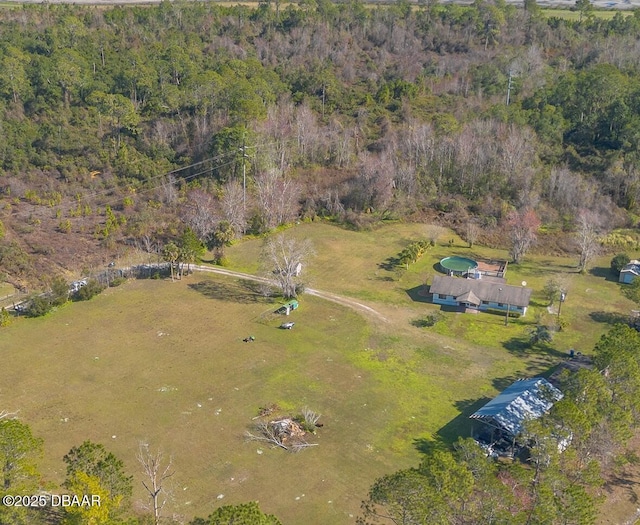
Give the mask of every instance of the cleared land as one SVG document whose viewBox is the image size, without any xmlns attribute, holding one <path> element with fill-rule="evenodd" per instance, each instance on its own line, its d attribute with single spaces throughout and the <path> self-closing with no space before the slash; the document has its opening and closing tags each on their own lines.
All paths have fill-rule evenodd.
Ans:
<svg viewBox="0 0 640 525">
<path fill-rule="evenodd" d="M 197 273 L 179 282 L 138 280 L 110 290 L 87 303 L 70 304 L 42 320 L 21 319 L 1 333 L 2 369 L 0 373 L 0 408 L 20 410 L 20 415 L 46 443 L 42 469 L 48 481 L 59 483 L 64 476 L 63 454 L 87 438 L 102 443 L 125 461 L 128 471 L 136 476 L 136 500 L 141 498 L 139 469 L 134 457 L 140 439 L 173 455 L 176 468 L 173 510 L 186 516 L 206 515 L 218 505 L 258 499 L 263 510 L 277 514 L 284 523 L 352 523 L 371 483 L 377 476 L 417 463 L 422 445 L 437 436 L 449 439 L 468 432 L 467 415 L 516 377 L 546 372 L 570 346 L 587 351 L 616 315 L 632 308 L 602 270 L 583 276 L 574 273 L 571 262 L 537 258 L 508 273 L 511 285 L 525 279 L 538 291 L 549 276 L 561 271 L 569 280 L 569 296 L 561 314 L 570 322 L 551 347 L 533 351 L 523 344 L 536 313 L 547 309 L 538 296 L 531 314 L 504 327 L 502 316 L 448 314 L 432 328 L 419 328 L 414 321 L 437 308 L 425 301 L 418 288 L 435 273 L 433 265 L 445 255 L 500 256 L 500 251 L 465 248 L 459 239 L 448 236 L 408 271 L 385 269 L 385 262 L 413 241 L 423 238 L 423 226 L 395 224 L 370 232 L 352 232 L 326 224 L 303 224 L 287 233 L 313 239 L 317 255 L 308 268 L 312 287 L 348 296 L 374 307 L 392 322 L 379 323 L 352 310 L 308 295 L 301 298 L 301 307 L 287 319 L 297 322 L 292 331 L 277 329 L 283 318 L 270 315 L 275 308 L 254 292 L 251 284 L 233 278 Z M 244 441 L 241 437 L 260 407 L 273 402 L 294 413 L 306 405 L 323 414 L 318 446 L 295 455 Z M 256 272 L 261 240 L 255 238 L 228 250 L 234 268 Z M 257 338 L 252 344 L 241 341 L 250 334 Z"/>
<path fill-rule="evenodd" d="M 463 240 L 453 234 L 444 234 L 435 246 L 407 270 L 388 267 L 388 258 L 395 256 L 412 242 L 425 238 L 426 226 L 417 224 L 392 224 L 367 232 L 354 232 L 321 223 L 300 225 L 286 234 L 312 239 L 316 254 L 309 269 L 309 285 L 315 288 L 327 290 L 369 302 L 382 314 L 395 321 L 395 330 L 410 325 L 413 316 L 440 309 L 419 295 L 420 287 L 436 276 L 438 262 L 444 257 L 456 255 L 478 259 L 508 259 L 507 251 L 475 246 L 471 250 Z M 550 307 L 541 292 L 545 284 L 550 278 L 561 279 L 568 293 L 561 315 L 567 323 L 566 330 L 558 334 L 552 346 L 562 353 L 573 347 L 580 351 L 589 352 L 600 335 L 614 322 L 634 308 L 633 303 L 623 297 L 615 278 L 609 272 L 610 256 L 598 259 L 590 271 L 583 275 L 576 272 L 577 259 L 540 256 L 532 254 L 520 265 L 509 265 L 506 277 L 508 284 L 519 285 L 524 281 L 533 289 L 532 303 L 526 317 L 504 328 L 502 317 L 490 315 L 463 316 L 451 314 L 433 330 L 425 331 L 424 336 L 437 340 L 434 331 L 472 345 L 503 346 L 526 337 L 539 316 L 555 315 L 557 304 Z M 232 266 L 251 272 L 257 272 L 261 241 L 257 239 L 234 246 L 228 253 Z"/>
</svg>

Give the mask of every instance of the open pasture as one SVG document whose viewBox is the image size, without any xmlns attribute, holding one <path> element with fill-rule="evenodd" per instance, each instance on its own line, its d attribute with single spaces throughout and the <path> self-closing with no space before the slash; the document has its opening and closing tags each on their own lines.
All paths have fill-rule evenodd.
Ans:
<svg viewBox="0 0 640 525">
<path fill-rule="evenodd" d="M 389 265 L 388 261 L 413 242 L 425 239 L 426 227 L 420 224 L 386 224 L 372 231 L 354 232 L 326 223 L 301 224 L 285 234 L 311 239 L 316 253 L 308 268 L 309 286 L 366 301 L 391 320 L 396 331 L 408 326 L 415 317 L 439 309 L 420 293 L 425 283 L 430 283 L 442 258 L 456 255 L 478 260 L 486 259 L 509 260 L 508 251 L 478 246 L 470 247 L 457 236 L 449 232 L 442 235 L 434 247 L 429 248 L 420 260 L 406 269 Z M 584 274 L 576 272 L 577 258 L 563 258 L 532 254 L 527 256 L 521 265 L 508 265 L 506 279 L 508 284 L 520 287 L 524 281 L 533 291 L 532 300 L 526 317 L 512 321 L 504 328 L 504 317 L 489 314 L 469 315 L 446 313 L 445 320 L 422 332 L 437 344 L 448 344 L 436 338 L 437 333 L 473 345 L 500 347 L 513 350 L 522 347 L 530 329 L 540 319 L 548 321 L 557 314 L 557 304 L 549 306 L 542 291 L 547 281 L 552 278 L 560 281 L 568 293 L 560 314 L 566 325 L 565 329 L 556 335 L 551 347 L 561 353 L 573 347 L 580 351 L 589 352 L 598 338 L 610 325 L 626 316 L 636 306 L 621 294 L 619 285 L 609 271 L 611 255 L 596 259 L 591 270 Z M 232 266 L 254 272 L 258 271 L 258 258 L 262 241 L 254 239 L 232 247 L 228 253 Z"/>
<path fill-rule="evenodd" d="M 384 263 L 412 242 L 423 238 L 423 225 L 389 225 L 372 232 L 355 233 L 327 224 L 304 224 L 286 233 L 313 239 L 316 255 L 308 266 L 312 287 L 359 299 L 385 315 L 387 323 L 361 316 L 351 309 L 310 296 L 301 296 L 301 306 L 289 317 L 271 315 L 278 305 L 257 294 L 252 283 L 200 272 L 178 281 L 131 281 L 84 303 L 69 304 L 43 319 L 19 319 L 1 333 L 0 408 L 20 411 L 20 415 L 46 443 L 42 467 L 46 480 L 57 483 L 64 479 L 63 454 L 86 439 L 102 443 L 125 461 L 127 471 L 135 476 L 135 500 L 143 499 L 140 470 L 134 457 L 140 440 L 173 456 L 175 469 L 172 511 L 187 517 L 208 515 L 217 505 L 257 500 L 264 511 L 276 514 L 284 523 L 353 523 L 365 494 L 376 477 L 418 463 L 421 446 L 437 436 L 450 441 L 469 431 L 467 415 L 516 378 L 545 372 L 562 359 L 570 346 L 587 351 L 617 315 L 631 307 L 601 267 L 582 277 L 573 271 L 571 261 L 533 257 L 507 274 L 510 285 L 525 280 L 535 291 L 531 313 L 505 327 L 503 316 L 448 313 L 432 327 L 425 328 L 415 321 L 438 309 L 419 293 L 421 284 L 433 277 L 437 261 L 446 256 L 499 257 L 501 251 L 466 247 L 459 239 L 448 235 L 407 271 L 390 268 Z M 261 406 L 277 403 L 286 414 L 294 414 L 306 406 L 322 414 L 316 446 L 295 455 L 242 438 Z M 553 273 L 562 273 L 567 279 L 569 295 L 561 314 L 569 323 L 549 347 L 531 349 L 524 343 L 537 314 L 547 310 L 539 291 Z M 233 269 L 256 271 L 261 240 L 253 239 L 228 249 Z M 296 322 L 293 330 L 277 329 L 284 319 Z M 241 341 L 252 334 L 256 342 Z"/>
<path fill-rule="evenodd" d="M 46 442 L 42 470 L 47 481 L 58 483 L 64 478 L 63 454 L 86 439 L 102 443 L 124 460 L 128 471 L 136 476 L 135 500 L 142 498 L 140 470 L 134 458 L 140 440 L 174 457 L 174 511 L 187 516 L 206 515 L 218 505 L 259 499 L 262 509 L 276 514 L 286 523 L 313 522 L 350 523 L 374 478 L 418 461 L 415 439 L 430 438 L 458 414 L 456 403 L 494 391 L 486 378 L 496 376 L 495 365 L 512 373 L 522 365 L 517 358 L 500 359 L 501 351 L 487 351 L 479 365 L 466 347 L 454 343 L 440 352 L 421 341 L 420 333 L 396 336 L 370 328 L 365 320 L 350 310 L 316 298 L 304 297 L 300 308 L 288 318 L 297 322 L 292 331 L 277 329 L 283 318 L 267 314 L 276 308 L 254 294 L 249 285 L 232 279 L 195 274 L 181 281 L 135 281 L 107 291 L 88 303 L 69 304 L 43 319 L 19 319 L 2 332 L 1 406 L 18 412 Z M 295 455 L 241 438 L 259 407 L 276 402 L 285 412 L 294 413 L 307 406 L 323 414 L 317 446 Z M 241 339 L 253 334 L 257 341 L 245 344 Z"/>
<path fill-rule="evenodd" d="M 628 16 L 633 14 L 633 7 L 630 3 L 628 4 L 622 3 L 612 4 L 609 9 L 595 9 L 592 13 L 594 17 L 609 20 L 614 18 L 617 13 L 620 13 L 624 16 Z M 542 8 L 541 10 L 545 17 L 550 18 L 558 18 L 573 21 L 579 21 L 581 16 L 579 11 L 569 9 L 557 8 Z"/>
</svg>

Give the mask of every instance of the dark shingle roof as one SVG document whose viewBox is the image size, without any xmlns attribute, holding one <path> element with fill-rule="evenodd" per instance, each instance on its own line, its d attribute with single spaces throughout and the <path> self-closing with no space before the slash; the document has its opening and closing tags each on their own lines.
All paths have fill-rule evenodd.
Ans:
<svg viewBox="0 0 640 525">
<path fill-rule="evenodd" d="M 457 298 L 472 291 L 479 300 L 497 303 L 508 304 L 513 306 L 524 307 L 528 306 L 532 290 L 528 288 L 495 283 L 481 279 L 468 279 L 446 276 L 435 276 L 430 288 L 430 292 L 442 295 L 449 295 Z"/>
<path fill-rule="evenodd" d="M 548 411 L 554 403 L 562 398 L 563 394 L 544 378 L 533 378 L 515 382 L 496 397 L 470 416 L 470 418 L 482 420 L 515 436 L 522 430 L 522 424 L 527 420 L 536 419 Z"/>
</svg>

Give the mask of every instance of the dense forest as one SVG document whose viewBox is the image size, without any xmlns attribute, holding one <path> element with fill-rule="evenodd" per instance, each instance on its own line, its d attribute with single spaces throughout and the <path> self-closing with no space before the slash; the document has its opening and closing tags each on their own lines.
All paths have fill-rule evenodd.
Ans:
<svg viewBox="0 0 640 525">
<path fill-rule="evenodd" d="M 204 243 L 220 246 L 245 233 L 260 233 L 292 220 L 326 218 L 359 228 L 384 219 L 435 217 L 461 231 L 472 221 L 488 243 L 500 244 L 500 228 L 512 209 L 532 209 L 547 232 L 573 231 L 584 209 L 601 231 L 633 226 L 640 198 L 640 81 L 640 13 L 617 13 L 610 21 L 595 16 L 589 3 L 581 3 L 579 21 L 546 17 L 531 0 L 522 10 L 501 2 L 478 1 L 469 6 L 398 2 L 391 6 L 370 8 L 357 1 L 337 4 L 326 0 L 304 0 L 298 4 L 225 7 L 210 3 L 164 2 L 156 7 L 84 7 L 44 4 L 0 11 L 0 189 L 2 193 L 0 264 L 4 278 L 17 286 L 43 281 L 64 270 L 83 271 L 120 253 L 128 243 L 152 252 L 182 234 L 186 224 Z"/>
</svg>

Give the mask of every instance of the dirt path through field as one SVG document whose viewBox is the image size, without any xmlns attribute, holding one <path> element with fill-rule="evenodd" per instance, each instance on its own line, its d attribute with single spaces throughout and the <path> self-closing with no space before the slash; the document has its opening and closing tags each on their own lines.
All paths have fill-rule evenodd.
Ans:
<svg viewBox="0 0 640 525">
<path fill-rule="evenodd" d="M 305 293 L 311 295 L 345 306 L 369 315 L 380 321 L 387 323 L 389 320 L 376 310 L 369 306 L 362 303 L 346 297 L 337 295 L 332 293 L 311 288 L 305 288 Z M 199 265 L 192 266 L 192 268 L 198 271 L 213 273 L 250 280 L 255 282 L 270 283 L 267 279 L 262 277 L 236 271 Z"/>
</svg>

